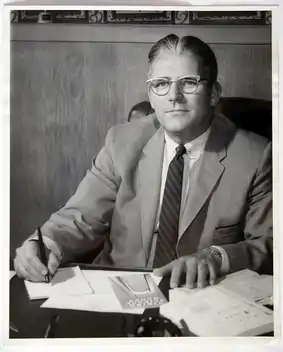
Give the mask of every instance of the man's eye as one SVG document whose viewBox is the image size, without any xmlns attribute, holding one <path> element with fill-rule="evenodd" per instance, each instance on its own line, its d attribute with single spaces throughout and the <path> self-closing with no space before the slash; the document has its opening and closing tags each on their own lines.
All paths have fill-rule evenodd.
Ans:
<svg viewBox="0 0 283 352">
<path fill-rule="evenodd" d="M 153 85 L 156 89 L 157 88 L 167 87 L 169 83 L 168 81 L 160 81 L 162 80 L 154 82 L 153 81 Z"/>
<path fill-rule="evenodd" d="M 182 83 L 185 87 L 185 85 L 188 86 L 196 86 L 197 84 L 197 80 L 195 78 L 191 78 L 190 77 L 182 79 Z"/>
</svg>

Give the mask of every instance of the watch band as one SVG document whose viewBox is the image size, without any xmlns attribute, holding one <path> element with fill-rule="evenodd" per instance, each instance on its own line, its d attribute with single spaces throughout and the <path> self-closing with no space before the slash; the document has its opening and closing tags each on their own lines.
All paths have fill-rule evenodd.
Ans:
<svg viewBox="0 0 283 352">
<path fill-rule="evenodd" d="M 220 266 L 222 265 L 222 261 L 223 257 L 221 251 L 220 251 L 214 247 L 208 247 L 207 250 L 208 251 L 212 254 L 219 264 Z"/>
</svg>

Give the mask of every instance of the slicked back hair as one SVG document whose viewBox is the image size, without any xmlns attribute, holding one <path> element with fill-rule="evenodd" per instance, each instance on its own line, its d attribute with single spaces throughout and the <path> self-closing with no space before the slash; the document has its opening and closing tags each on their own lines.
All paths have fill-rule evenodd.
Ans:
<svg viewBox="0 0 283 352">
<path fill-rule="evenodd" d="M 161 39 L 153 46 L 149 52 L 148 56 L 149 70 L 151 65 L 158 56 L 161 53 L 165 50 L 171 51 L 180 54 L 187 52 L 195 56 L 199 59 L 208 80 L 210 87 L 217 81 L 218 72 L 217 61 L 214 53 L 208 45 L 198 38 L 193 36 L 186 36 L 179 38 L 176 34 L 171 34 Z"/>
</svg>

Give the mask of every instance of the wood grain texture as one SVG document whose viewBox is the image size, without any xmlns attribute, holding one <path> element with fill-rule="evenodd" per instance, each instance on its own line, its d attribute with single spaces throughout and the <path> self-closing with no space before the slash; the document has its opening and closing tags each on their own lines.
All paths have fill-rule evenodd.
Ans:
<svg viewBox="0 0 283 352">
<path fill-rule="evenodd" d="M 20 243 L 53 212 L 62 206 L 74 192 L 78 184 L 91 164 L 92 159 L 102 147 L 106 133 L 110 126 L 120 123 L 126 122 L 128 113 L 133 104 L 148 98 L 145 82 L 147 71 L 147 54 L 152 44 L 143 43 L 27 42 L 12 42 L 11 47 L 11 230 L 11 254 Z M 271 54 L 269 45 L 223 45 L 218 44 L 213 46 L 219 61 L 219 76 L 223 89 L 223 95 L 252 97 L 271 100 Z"/>
<path fill-rule="evenodd" d="M 218 60 L 219 74 L 218 78 L 222 86 L 222 96 L 236 96 L 260 99 L 271 100 L 272 96 L 271 54 L 271 46 L 267 45 L 212 45 Z"/>
</svg>

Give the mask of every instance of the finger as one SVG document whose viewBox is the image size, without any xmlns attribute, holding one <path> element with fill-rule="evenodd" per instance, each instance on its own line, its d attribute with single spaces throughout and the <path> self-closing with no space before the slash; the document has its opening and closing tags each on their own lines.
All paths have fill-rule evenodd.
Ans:
<svg viewBox="0 0 283 352">
<path fill-rule="evenodd" d="M 153 274 L 157 276 L 162 277 L 166 275 L 171 273 L 173 268 L 174 264 L 175 261 L 171 262 L 162 267 L 154 269 Z"/>
<path fill-rule="evenodd" d="M 48 269 L 51 275 L 54 275 L 59 265 L 59 261 L 56 256 L 55 256 L 53 252 L 50 252 L 48 262 Z"/>
<path fill-rule="evenodd" d="M 29 271 L 35 275 L 40 277 L 46 275 L 48 271 L 46 266 L 39 260 L 39 258 L 30 254 L 26 255 L 28 256 L 23 256 L 22 259 L 28 263 L 30 267 Z M 27 267 L 26 265 L 25 267 Z"/>
<path fill-rule="evenodd" d="M 197 276 L 197 266 L 196 259 L 194 258 L 190 258 L 192 259 L 187 260 L 186 265 L 186 287 L 190 288 L 191 289 L 195 287 L 195 284 Z"/>
<path fill-rule="evenodd" d="M 20 263 L 17 263 L 16 265 L 17 267 L 16 272 L 18 277 L 22 278 L 23 279 L 29 280 L 30 278 L 29 274 L 28 273 Z"/>
<path fill-rule="evenodd" d="M 43 276 L 47 274 L 47 268 L 40 260 L 38 256 L 39 250 L 38 243 L 35 241 L 29 241 L 23 246 L 23 250 L 19 252 L 22 254 L 22 255 L 28 262 L 33 269 L 39 274 Z"/>
<path fill-rule="evenodd" d="M 19 262 L 18 258 L 17 256 L 14 260 L 14 270 L 15 270 L 18 277 L 23 278 L 28 278 L 25 275 L 25 269 L 24 272 L 21 270 L 21 266 Z"/>
<path fill-rule="evenodd" d="M 40 273 L 37 272 L 23 254 L 20 254 L 19 257 L 19 262 L 20 264 L 25 270 L 28 274 L 29 277 L 28 278 L 33 281 L 44 281 L 44 276 Z"/>
<path fill-rule="evenodd" d="M 41 276 L 38 277 L 38 276 L 31 274 L 31 272 L 27 269 L 26 264 L 28 267 L 28 263 L 23 261 L 21 257 L 19 256 L 15 259 L 14 263 L 14 267 L 18 276 L 21 278 L 23 278 L 32 281 L 43 281 L 43 277 Z"/>
<path fill-rule="evenodd" d="M 27 261 L 36 273 L 42 276 L 46 275 L 48 272 L 47 267 L 42 263 L 38 257 L 34 256 L 27 256 L 26 259 Z"/>
<path fill-rule="evenodd" d="M 184 269 L 184 262 L 178 261 L 176 261 L 171 273 L 170 286 L 172 288 L 178 287 L 179 285 L 181 274 L 183 273 Z"/>
<path fill-rule="evenodd" d="M 206 261 L 203 260 L 199 260 L 198 263 L 197 270 L 198 268 L 197 279 L 197 286 L 198 288 L 202 288 L 206 286 L 208 281 L 209 270 Z"/>
<path fill-rule="evenodd" d="M 209 261 L 208 263 L 209 277 L 209 283 L 210 285 L 214 285 L 216 281 L 217 275 L 217 273 L 215 265 L 213 261 Z"/>
</svg>

